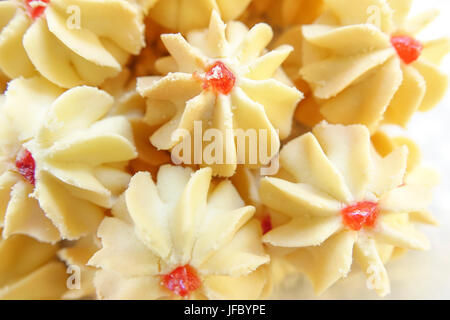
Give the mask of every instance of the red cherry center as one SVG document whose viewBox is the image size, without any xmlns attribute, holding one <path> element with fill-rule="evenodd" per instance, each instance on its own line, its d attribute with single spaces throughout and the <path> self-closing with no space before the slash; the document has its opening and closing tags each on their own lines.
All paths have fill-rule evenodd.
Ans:
<svg viewBox="0 0 450 320">
<path fill-rule="evenodd" d="M 28 12 L 32 19 L 36 19 L 40 17 L 44 12 L 50 0 L 26 0 L 26 5 Z"/>
<path fill-rule="evenodd" d="M 211 88 L 214 92 L 226 95 L 230 93 L 234 86 L 236 81 L 236 78 L 231 70 L 221 61 L 217 61 L 207 69 L 205 74 L 201 78 L 203 82 L 203 87 L 205 90 Z"/>
<path fill-rule="evenodd" d="M 261 222 L 261 225 L 263 234 L 265 234 L 272 230 L 273 228 L 271 219 L 270 215 L 266 215 Z"/>
<path fill-rule="evenodd" d="M 33 185 L 35 185 L 35 170 L 36 168 L 35 161 L 32 155 L 28 150 L 25 149 L 19 153 L 16 159 L 15 165 L 19 172 L 27 181 Z"/>
<path fill-rule="evenodd" d="M 347 206 L 340 211 L 342 215 L 344 224 L 351 229 L 357 231 L 364 227 L 372 227 L 374 226 L 379 213 L 378 204 L 375 202 L 365 201 L 363 202 L 359 202 L 355 204 Z"/>
<path fill-rule="evenodd" d="M 187 265 L 178 267 L 168 274 L 162 276 L 162 282 L 165 287 L 181 297 L 185 297 L 192 292 L 196 290 L 201 286 L 201 282 L 196 273 L 194 269 L 189 265 Z"/>
<path fill-rule="evenodd" d="M 420 42 L 413 38 L 408 36 L 391 36 L 391 43 L 397 52 L 398 55 L 405 64 L 410 64 L 418 59 L 423 49 L 423 46 Z"/>
</svg>

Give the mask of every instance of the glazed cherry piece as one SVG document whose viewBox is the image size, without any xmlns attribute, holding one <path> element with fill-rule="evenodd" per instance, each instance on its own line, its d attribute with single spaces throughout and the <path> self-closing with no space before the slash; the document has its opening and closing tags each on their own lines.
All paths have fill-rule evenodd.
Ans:
<svg viewBox="0 0 450 320">
<path fill-rule="evenodd" d="M 406 64 L 410 64 L 418 59 L 423 49 L 423 45 L 420 42 L 413 38 L 408 36 L 391 36 L 391 43 L 401 60 Z"/>
<path fill-rule="evenodd" d="M 47 4 L 51 1 L 49 0 L 26 0 L 26 5 L 28 12 L 32 19 L 36 19 L 40 17 L 44 12 L 46 8 L 46 4 Z"/>
<path fill-rule="evenodd" d="M 184 297 L 188 296 L 191 293 L 196 290 L 201 286 L 201 282 L 197 275 L 195 270 L 189 265 L 188 265 L 178 267 L 172 271 L 168 274 L 162 276 L 162 283 L 165 287 L 173 292 L 179 296 Z"/>
<path fill-rule="evenodd" d="M 36 168 L 35 161 L 32 155 L 28 150 L 25 149 L 19 153 L 16 159 L 15 164 L 15 165 L 19 172 L 30 184 L 35 185 L 35 170 Z"/>
<path fill-rule="evenodd" d="M 270 215 L 266 215 L 261 222 L 261 224 L 263 235 L 267 233 L 273 229 L 272 223 Z"/>
<path fill-rule="evenodd" d="M 363 201 L 365 202 L 359 202 L 355 204 L 347 206 L 341 210 L 341 214 L 343 219 L 343 223 L 349 228 L 353 230 L 357 231 L 364 227 L 374 227 L 377 218 L 379 214 L 379 210 L 377 202 Z"/>
<path fill-rule="evenodd" d="M 236 82 L 236 78 L 231 70 L 221 61 L 217 61 L 206 70 L 206 72 L 201 79 L 203 82 L 203 89 L 212 89 L 215 93 L 219 93 L 225 95 L 229 94 L 233 88 Z"/>
</svg>

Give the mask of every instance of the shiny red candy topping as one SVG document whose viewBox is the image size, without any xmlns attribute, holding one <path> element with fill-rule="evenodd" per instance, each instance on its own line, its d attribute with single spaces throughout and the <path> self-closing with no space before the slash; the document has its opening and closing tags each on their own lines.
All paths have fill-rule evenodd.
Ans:
<svg viewBox="0 0 450 320">
<path fill-rule="evenodd" d="M 16 167 L 21 175 L 30 183 L 35 186 L 35 167 L 36 169 L 35 161 L 32 155 L 29 151 L 26 149 L 19 153 L 15 163 Z"/>
<path fill-rule="evenodd" d="M 379 213 L 378 203 L 373 202 L 365 201 L 363 202 L 359 202 L 353 205 L 348 206 L 341 210 L 342 215 L 344 224 L 351 229 L 357 231 L 364 227 L 372 227 L 374 226 Z"/>
<path fill-rule="evenodd" d="M 203 88 L 206 89 L 212 88 L 215 92 L 226 95 L 230 93 L 234 86 L 236 81 L 236 78 L 232 72 L 223 62 L 217 61 L 212 65 L 208 68 L 202 79 L 203 81 Z"/>
<path fill-rule="evenodd" d="M 197 276 L 195 270 L 188 265 L 178 267 L 168 274 L 162 276 L 162 282 L 165 287 L 181 297 L 185 297 L 192 292 L 198 289 L 201 285 L 201 281 Z"/>
<path fill-rule="evenodd" d="M 26 0 L 26 5 L 28 12 L 32 19 L 36 19 L 40 17 L 44 12 L 46 8 L 46 4 L 48 4 L 51 1 L 49 0 L 39 0 L 41 1 L 33 0 Z M 38 5 L 34 5 L 35 2 Z M 41 4 L 44 3 L 46 3 L 45 4 Z"/>
<path fill-rule="evenodd" d="M 413 38 L 408 36 L 391 36 L 391 43 L 397 52 L 398 55 L 405 64 L 410 64 L 418 59 L 423 49 L 423 46 L 420 42 Z"/>
<path fill-rule="evenodd" d="M 272 228 L 273 228 L 271 219 L 270 215 L 266 215 L 261 222 L 261 225 L 263 234 L 265 234 L 272 230 Z"/>
</svg>

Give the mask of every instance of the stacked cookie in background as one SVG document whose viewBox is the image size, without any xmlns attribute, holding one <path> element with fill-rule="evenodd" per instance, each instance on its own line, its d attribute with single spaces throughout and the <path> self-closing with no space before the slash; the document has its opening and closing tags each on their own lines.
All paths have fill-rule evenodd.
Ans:
<svg viewBox="0 0 450 320">
<path fill-rule="evenodd" d="M 413 250 L 426 250 L 431 246 L 419 227 L 438 224 L 428 209 L 439 176 L 421 164 L 419 147 L 409 138 L 391 134 L 385 125 L 406 127 L 413 115 L 434 108 L 447 91 L 447 77 L 438 67 L 450 48 L 450 39 L 421 39 L 417 34 L 437 17 L 435 9 L 411 17 L 412 0 L 304 0 L 300 1 L 146 0 L 8 0 L 0 2 L 0 129 L 0 299 L 254 299 L 275 298 L 274 291 L 288 275 L 306 274 L 318 295 L 359 267 L 367 277 L 367 286 L 381 296 L 389 294 L 388 262 Z"/>
</svg>

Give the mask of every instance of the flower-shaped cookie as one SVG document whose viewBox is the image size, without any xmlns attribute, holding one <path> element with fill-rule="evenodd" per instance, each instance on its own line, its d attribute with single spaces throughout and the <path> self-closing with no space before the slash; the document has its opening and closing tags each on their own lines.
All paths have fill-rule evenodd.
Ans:
<svg viewBox="0 0 450 320">
<path fill-rule="evenodd" d="M 132 71 L 133 77 L 141 77 L 143 76 L 159 74 L 159 73 L 155 67 L 155 63 L 159 58 L 169 55 L 161 39 L 161 34 L 167 33 L 171 33 L 172 30 L 165 28 L 161 26 L 155 22 L 151 18 L 147 17 L 145 20 L 145 31 L 146 47 L 141 50 L 140 54 L 134 58 L 131 63 L 130 68 Z"/>
<path fill-rule="evenodd" d="M 252 0 L 202 0 L 198 1 L 186 0 L 156 0 L 157 2 L 149 13 L 151 18 L 163 26 L 175 31 L 184 33 L 196 29 L 207 28 L 211 12 L 215 10 L 219 12 L 224 21 L 229 21 L 238 18 L 244 11 Z"/>
<path fill-rule="evenodd" d="M 138 155 L 138 157 L 130 161 L 128 169 L 133 174 L 139 171 L 147 171 L 152 173 L 155 177 L 159 166 L 170 162 L 170 154 L 164 150 L 158 150 L 149 142 L 148 137 L 152 135 L 157 128 L 149 126 L 143 121 L 146 108 L 146 100 L 136 92 L 136 81 L 132 77 L 128 69 L 124 69 L 119 76 L 105 81 L 101 88 L 115 97 L 115 103 L 113 108 L 109 112 L 109 116 L 125 116 L 130 122 L 132 127 L 134 139 Z"/>
<path fill-rule="evenodd" d="M 114 76 L 120 72 L 122 66 L 127 60 L 130 54 L 138 54 L 144 45 L 144 29 L 142 9 L 135 3 L 125 0 L 110 0 L 106 1 L 84 0 L 9 0 L 0 2 L 0 70 L 10 78 L 15 78 L 21 76 L 32 76 L 37 72 L 52 82 L 62 87 L 67 88 L 85 84 L 90 85 L 99 85 L 107 78 Z"/>
<path fill-rule="evenodd" d="M 66 288 L 66 280 L 67 276 L 64 264 L 56 260 L 56 254 L 58 246 L 42 243 L 23 235 L 15 235 L 7 239 L 0 239 L 0 300 L 34 299 L 60 299 Z"/>
<path fill-rule="evenodd" d="M 125 116 L 104 117 L 113 105 L 113 98 L 105 92 L 92 87 L 76 87 L 61 94 L 61 90 L 41 77 L 28 79 L 18 79 L 10 82 L 0 118 L 5 124 L 1 126 L 0 159 L 0 220 L 4 237 L 17 233 L 27 234 L 45 242 L 55 242 L 63 238 L 72 240 L 95 230 L 103 217 L 103 208 L 111 208 L 115 197 L 124 191 L 131 176 L 124 170 L 129 160 L 136 157 L 131 126 Z"/>
<path fill-rule="evenodd" d="M 113 218 L 105 218 L 99 228 L 98 235 L 102 240 L 103 248 L 90 259 L 89 264 L 100 268 L 95 279 L 98 297 L 106 299 L 175 299 L 181 297 L 195 299 L 205 298 L 216 299 L 259 299 L 265 287 L 266 277 L 266 265 L 270 258 L 265 254 L 261 240 L 261 228 L 259 222 L 251 219 L 255 208 L 245 205 L 230 181 L 211 184 L 212 169 L 204 168 L 194 173 L 188 168 L 165 165 L 159 169 L 156 186 L 148 173 L 140 172 L 133 177 L 127 190 L 113 209 Z"/>
<path fill-rule="evenodd" d="M 147 110 L 145 121 L 150 125 L 162 125 L 149 139 L 158 149 L 169 150 L 186 139 L 185 131 L 194 138 L 196 122 L 205 135 L 200 137 L 204 153 L 215 154 L 209 162 L 196 160 L 196 164 L 208 165 L 213 168 L 214 175 L 232 176 L 236 169 L 236 163 L 255 164 L 267 163 L 278 151 L 281 140 L 290 134 L 293 112 L 302 95 L 298 90 L 286 84 L 284 75 L 279 67 L 292 50 L 288 45 L 266 53 L 264 49 L 272 37 L 272 30 L 267 24 L 259 24 L 248 30 L 241 22 L 231 22 L 225 25 L 214 10 L 208 30 L 189 33 L 187 42 L 180 34 L 164 34 L 162 39 L 172 56 L 157 60 L 157 67 L 164 74 L 169 73 L 164 77 L 146 77 L 138 79 L 138 90 L 147 100 Z M 233 138 L 239 133 L 253 135 L 252 143 L 240 143 Z M 216 142 L 213 149 L 207 141 L 208 140 Z M 255 145 L 257 150 L 249 150 L 251 144 Z M 207 136 L 207 129 L 211 129 L 211 136 Z"/>
<path fill-rule="evenodd" d="M 247 23 L 251 23 L 253 21 L 268 21 L 273 26 L 287 27 L 293 25 L 312 23 L 321 13 L 324 5 L 323 0 L 279 0 L 275 1 L 271 0 L 260 0 L 252 2 L 241 19 Z"/>
<path fill-rule="evenodd" d="M 437 15 L 434 10 L 425 12 L 414 18 L 408 18 L 412 0 L 325 0 L 326 12 L 311 25 L 303 26 L 303 59 L 300 74 L 310 86 L 319 106 L 321 115 L 329 122 L 345 124 L 364 124 L 373 132 L 381 122 L 406 125 L 414 112 L 430 110 L 443 96 L 447 87 L 447 76 L 438 69 L 438 65 L 450 48 L 449 39 L 440 39 L 420 42 L 414 37 Z"/>
<path fill-rule="evenodd" d="M 6 90 L 7 82 L 8 81 L 6 76 L 4 75 L 0 72 L 0 94 L 1 94 Z M 1 103 L 1 99 L 3 98 L 0 98 L 0 105 Z"/>
<path fill-rule="evenodd" d="M 321 123 L 313 129 L 313 133 L 308 133 L 286 144 L 280 152 L 280 165 L 292 176 L 293 181 L 276 178 L 264 178 L 261 182 L 260 193 L 262 204 L 290 218 L 289 222 L 275 228 L 263 237 L 263 241 L 271 245 L 296 249 L 287 256 L 290 262 L 310 278 L 317 293 L 321 293 L 341 277 L 345 277 L 350 270 L 353 258 L 358 262 L 368 277 L 368 284 L 380 295 L 386 295 L 390 289 L 389 281 L 383 262 L 383 254 L 378 251 L 378 243 L 409 249 L 423 250 L 428 248 L 429 244 L 426 238 L 415 229 L 415 222 L 427 222 L 430 214 L 425 210 L 431 198 L 431 188 L 436 182 L 435 175 L 432 171 L 419 167 L 406 175 L 408 147 L 399 147 L 384 158 L 378 155 L 372 146 L 368 129 L 361 125 L 344 126 Z"/>
</svg>

